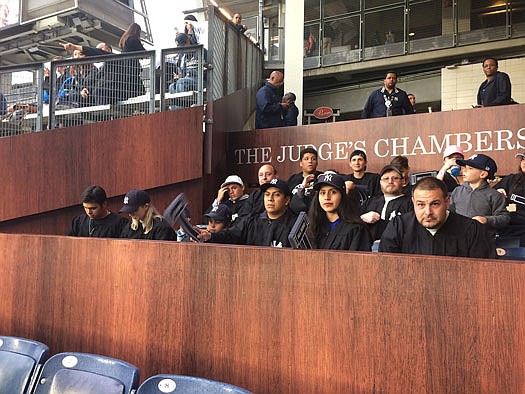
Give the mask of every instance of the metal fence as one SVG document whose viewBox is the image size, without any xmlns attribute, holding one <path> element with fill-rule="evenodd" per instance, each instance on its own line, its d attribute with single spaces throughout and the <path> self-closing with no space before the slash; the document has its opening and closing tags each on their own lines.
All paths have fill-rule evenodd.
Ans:
<svg viewBox="0 0 525 394">
<path fill-rule="evenodd" d="M 206 50 L 202 45 L 161 50 L 160 68 L 155 68 L 155 51 L 102 55 L 52 61 L 50 64 L 36 63 L 5 67 L 0 67 L 0 115 L 1 121 L 0 136 L 8 136 L 62 127 L 103 121 L 151 113 L 158 111 L 174 110 L 203 104 L 207 100 L 216 100 L 239 90 L 259 87 L 262 81 L 263 61 L 262 51 L 247 37 L 236 30 L 233 26 L 218 10 L 210 6 L 208 13 L 209 46 Z"/>
</svg>

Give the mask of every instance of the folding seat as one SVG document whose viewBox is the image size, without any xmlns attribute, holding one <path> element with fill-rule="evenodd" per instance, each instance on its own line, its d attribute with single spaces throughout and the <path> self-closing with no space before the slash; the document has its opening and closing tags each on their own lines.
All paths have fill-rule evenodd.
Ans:
<svg viewBox="0 0 525 394">
<path fill-rule="evenodd" d="M 25 394 L 31 392 L 34 382 L 40 369 L 48 354 L 49 349 L 45 344 L 32 340 L 21 338 L 4 336 L 0 336 L 0 394 Z"/>
<path fill-rule="evenodd" d="M 149 378 L 145 381 L 140 386 L 136 394 L 164 394 L 168 393 L 183 394 L 251 394 L 251 392 L 236 386 L 216 381 L 196 377 L 176 375 L 167 375 L 161 374 Z"/>
<path fill-rule="evenodd" d="M 104 356 L 84 353 L 60 353 L 53 356 L 44 364 L 36 385 L 34 394 L 126 394 L 135 393 L 139 380 L 139 372 L 138 368 L 126 362 Z"/>
</svg>

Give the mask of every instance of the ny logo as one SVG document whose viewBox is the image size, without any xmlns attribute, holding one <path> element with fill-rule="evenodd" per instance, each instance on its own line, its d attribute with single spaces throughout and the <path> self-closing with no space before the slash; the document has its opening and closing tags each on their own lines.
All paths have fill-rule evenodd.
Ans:
<svg viewBox="0 0 525 394">
<path fill-rule="evenodd" d="M 276 185 L 275 184 L 277 183 L 278 179 L 275 178 L 275 179 L 270 180 L 270 184 Z"/>
<path fill-rule="evenodd" d="M 324 181 L 326 181 L 331 182 L 332 180 L 332 174 L 328 174 L 324 176 Z"/>
<path fill-rule="evenodd" d="M 125 196 L 124 200 L 124 204 L 128 204 L 129 202 L 129 197 L 127 196 Z"/>
</svg>

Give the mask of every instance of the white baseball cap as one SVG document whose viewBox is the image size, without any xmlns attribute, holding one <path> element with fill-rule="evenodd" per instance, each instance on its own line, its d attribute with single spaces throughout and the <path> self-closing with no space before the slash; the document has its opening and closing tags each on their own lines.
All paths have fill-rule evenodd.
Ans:
<svg viewBox="0 0 525 394">
<path fill-rule="evenodd" d="M 224 183 L 221 184 L 221 188 L 233 183 L 238 184 L 242 186 L 244 186 L 244 184 L 241 178 L 237 175 L 231 175 L 229 176 L 228 176 L 224 182 Z"/>
</svg>

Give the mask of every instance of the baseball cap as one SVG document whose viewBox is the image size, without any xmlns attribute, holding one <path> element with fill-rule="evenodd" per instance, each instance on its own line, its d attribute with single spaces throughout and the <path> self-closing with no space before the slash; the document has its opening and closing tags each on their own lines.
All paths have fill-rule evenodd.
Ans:
<svg viewBox="0 0 525 394">
<path fill-rule="evenodd" d="M 476 154 L 472 156 L 467 160 L 456 160 L 456 163 L 461 166 L 468 166 L 482 170 L 487 171 L 488 173 L 488 178 L 491 179 L 493 178 L 497 170 L 497 166 L 495 161 L 487 155 L 481 154 Z"/>
<path fill-rule="evenodd" d="M 315 190 L 319 190 L 323 186 L 327 185 L 332 186 L 336 188 L 342 192 L 345 191 L 345 181 L 344 177 L 336 173 L 332 172 L 326 172 L 318 176 L 317 180 L 313 187 Z"/>
<path fill-rule="evenodd" d="M 397 166 L 391 165 L 385 165 L 381 170 L 379 174 L 380 177 L 384 175 L 385 173 L 393 171 L 397 173 L 402 177 L 403 177 L 403 175 L 399 168 Z"/>
<path fill-rule="evenodd" d="M 237 175 L 231 175 L 229 176 L 228 176 L 224 182 L 224 183 L 221 184 L 221 188 L 233 183 L 238 184 L 242 186 L 244 186 L 244 184 L 241 178 Z"/>
<path fill-rule="evenodd" d="M 290 191 L 289 186 L 287 182 L 280 179 L 278 179 L 274 178 L 268 182 L 261 185 L 260 184 L 260 189 L 264 192 L 268 189 L 272 187 L 275 187 L 279 189 L 285 193 L 285 195 L 290 196 L 292 195 Z"/>
<path fill-rule="evenodd" d="M 226 204 L 220 204 L 219 205 L 215 207 L 209 212 L 204 215 L 204 216 L 215 220 L 226 221 L 231 221 L 231 212 Z"/>
<path fill-rule="evenodd" d="M 522 159 L 524 159 L 525 157 L 525 151 L 524 153 L 520 153 L 516 154 L 515 158 L 516 156 L 516 158 L 519 157 Z"/>
<path fill-rule="evenodd" d="M 458 153 L 464 156 L 464 153 L 461 147 L 457 145 L 450 145 L 444 150 L 443 154 L 443 158 L 445 158 L 453 154 Z"/>
<path fill-rule="evenodd" d="M 123 205 L 119 212 L 124 212 L 129 214 L 134 212 L 141 206 L 145 205 L 146 203 L 150 203 L 150 197 L 145 191 L 137 189 L 133 189 L 125 195 Z"/>
</svg>

